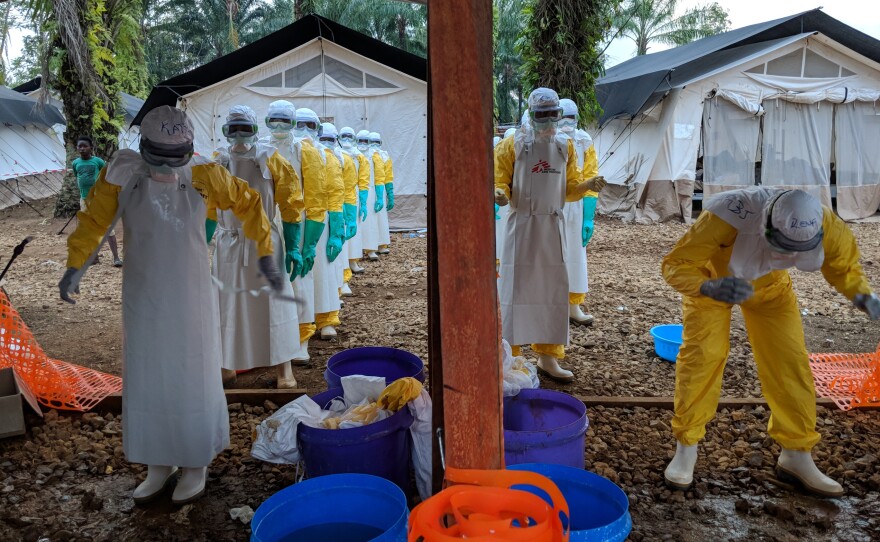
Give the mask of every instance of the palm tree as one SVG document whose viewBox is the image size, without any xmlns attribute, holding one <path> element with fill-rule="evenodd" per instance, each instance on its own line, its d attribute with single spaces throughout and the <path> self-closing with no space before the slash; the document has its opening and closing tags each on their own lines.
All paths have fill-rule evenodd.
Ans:
<svg viewBox="0 0 880 542">
<path fill-rule="evenodd" d="M 680 0 L 626 0 L 622 8 L 614 20 L 614 26 L 620 34 L 633 40 L 637 47 L 637 55 L 646 55 L 652 42 L 676 46 L 726 31 L 730 25 L 727 11 L 716 2 L 710 4 L 689 9 L 681 16 L 674 16 Z"/>
<path fill-rule="evenodd" d="M 496 83 L 496 91 L 495 96 L 497 111 L 497 122 L 501 124 L 518 122 L 522 109 L 523 93 L 520 69 L 523 62 L 517 43 L 524 29 L 523 8 L 526 0 L 494 0 L 497 16 L 497 22 L 495 32 L 494 76 Z"/>
</svg>

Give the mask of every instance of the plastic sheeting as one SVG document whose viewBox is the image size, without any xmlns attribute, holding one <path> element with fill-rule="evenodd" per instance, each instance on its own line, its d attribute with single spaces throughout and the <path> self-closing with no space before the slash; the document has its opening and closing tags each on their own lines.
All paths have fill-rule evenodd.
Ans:
<svg viewBox="0 0 880 542">
<path fill-rule="evenodd" d="M 704 198 L 723 191 L 755 185 L 755 164 L 757 157 L 761 123 L 758 115 L 739 108 L 719 93 L 716 97 L 705 101 L 703 111 L 703 124 L 702 133 L 704 150 L 703 161 L 704 169 L 703 188 Z"/>
<path fill-rule="evenodd" d="M 253 107 L 260 119 L 264 118 L 269 103 L 277 99 L 289 99 L 299 108 L 312 108 L 324 120 L 334 123 L 338 127 L 349 126 L 357 130 L 364 129 L 380 132 L 383 137 L 383 147 L 393 159 L 395 196 L 427 196 L 427 84 L 366 58 L 326 40 L 316 40 L 214 85 L 191 93 L 180 99 L 178 106 L 187 111 L 195 126 L 195 146 L 198 153 L 206 155 L 225 141 L 221 131 L 223 119 L 231 106 L 241 104 Z M 403 208 L 398 214 L 409 227 L 426 227 L 426 215 L 414 216 L 419 205 L 413 205 L 407 214 Z M 364 74 L 367 88 L 355 89 L 349 79 L 354 72 Z M 391 228 L 398 228 L 395 213 L 391 212 Z M 324 60 L 324 70 L 314 61 L 315 57 Z"/>
<path fill-rule="evenodd" d="M 811 105 L 795 104 L 781 100 L 764 101 L 765 110 L 762 151 L 762 185 L 776 187 L 801 189 L 811 194 L 827 206 L 831 207 L 830 176 L 833 106 L 826 103 Z"/>
<path fill-rule="evenodd" d="M 880 110 L 872 103 L 857 102 L 836 106 L 835 123 L 835 144 L 837 195 L 837 213 L 845 220 L 853 220 L 865 218 L 875 214 L 880 206 L 880 153 L 877 146 L 880 141 Z"/>
</svg>

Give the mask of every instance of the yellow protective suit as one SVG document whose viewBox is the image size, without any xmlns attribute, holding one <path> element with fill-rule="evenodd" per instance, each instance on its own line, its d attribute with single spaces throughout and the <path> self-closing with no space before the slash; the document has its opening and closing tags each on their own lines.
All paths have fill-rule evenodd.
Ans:
<svg viewBox="0 0 880 542">
<path fill-rule="evenodd" d="M 598 160 L 597 154 L 594 145 L 591 145 L 584 153 L 583 162 L 583 166 L 581 170 L 581 179 L 586 180 L 599 175 Z M 578 305 L 583 304 L 586 300 L 586 292 L 569 292 L 569 305 Z M 584 198 L 598 198 L 598 193 L 594 191 L 588 191 L 584 194 Z"/>
<path fill-rule="evenodd" d="M 516 164 L 515 137 L 504 138 L 494 149 L 494 180 L 495 188 L 503 191 L 507 197 L 511 198 L 511 187 Z M 584 191 L 578 187 L 582 181 L 581 172 L 578 167 L 577 152 L 572 140 L 568 140 L 568 156 L 566 168 L 566 201 L 576 201 L 584 196 Z M 549 355 L 557 359 L 564 359 L 565 353 L 564 345 L 538 344 L 532 344 L 531 348 L 535 353 Z M 512 347 L 517 348 L 518 344 Z M 522 349 L 517 349 L 518 353 Z"/>
<path fill-rule="evenodd" d="M 353 157 L 347 153 L 343 153 L 344 162 L 343 167 L 343 178 L 345 191 L 344 198 L 344 203 L 357 207 L 359 199 L 358 197 L 359 185 L 358 171 Z M 350 268 L 346 267 L 343 271 L 343 282 L 348 283 L 352 276 L 352 272 Z M 369 177 L 367 171 L 367 187 L 369 182 Z M 359 220 L 356 213 L 355 221 Z"/>
<path fill-rule="evenodd" d="M 259 193 L 248 187 L 247 183 L 234 177 L 222 166 L 213 163 L 192 166 L 192 186 L 205 198 L 207 207 L 211 209 L 232 210 L 242 222 L 245 235 L 256 242 L 259 257 L 274 254 L 269 222 L 263 211 Z M 79 227 L 68 237 L 68 255 L 67 266 L 79 269 L 84 263 L 103 237 L 104 233 L 111 224 L 118 208 L 118 197 L 122 187 L 106 182 L 106 166 L 101 172 L 89 196 L 87 210 L 78 212 Z"/>
<path fill-rule="evenodd" d="M 322 149 L 325 154 L 324 198 L 326 211 L 342 213 L 344 203 L 346 199 L 346 187 L 343 172 L 343 167 L 332 150 Z M 323 313 L 316 313 L 316 329 L 322 329 L 328 326 L 340 326 L 339 310 Z M 326 258 L 326 254 L 319 254 L 316 256 Z M 329 235 L 329 230 L 323 234 Z"/>
<path fill-rule="evenodd" d="M 676 363 L 675 408 L 672 427 L 675 438 L 684 445 L 696 445 L 704 436 L 706 423 L 714 417 L 721 390 L 721 381 L 729 348 L 729 331 L 732 305 L 700 295 L 700 285 L 707 280 L 728 276 L 728 267 L 737 230 L 712 213 L 705 211 L 662 262 L 663 279 L 683 295 L 683 343 Z M 754 296 L 741 305 L 762 388 L 772 412 L 767 431 L 784 449 L 808 452 L 821 438 L 815 430 L 816 415 L 814 383 L 809 365 L 798 304 L 787 270 L 775 270 L 753 281 Z M 823 220 L 825 253 L 822 274 L 831 285 L 850 300 L 860 293 L 870 293 L 870 288 L 859 263 L 859 252 L 852 232 L 829 208 L 825 208 Z"/>
</svg>

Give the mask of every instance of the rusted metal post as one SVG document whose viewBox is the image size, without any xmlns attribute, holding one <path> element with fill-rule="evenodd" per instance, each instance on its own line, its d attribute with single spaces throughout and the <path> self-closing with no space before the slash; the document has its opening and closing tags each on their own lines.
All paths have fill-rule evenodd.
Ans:
<svg viewBox="0 0 880 542">
<path fill-rule="evenodd" d="M 432 396 L 435 402 L 435 427 L 442 427 L 447 466 L 474 469 L 494 469 L 503 468 L 503 447 L 501 369 L 499 346 L 500 326 L 497 310 L 492 173 L 492 4 L 490 0 L 433 0 L 429 7 L 429 232 L 429 298 Z"/>
</svg>

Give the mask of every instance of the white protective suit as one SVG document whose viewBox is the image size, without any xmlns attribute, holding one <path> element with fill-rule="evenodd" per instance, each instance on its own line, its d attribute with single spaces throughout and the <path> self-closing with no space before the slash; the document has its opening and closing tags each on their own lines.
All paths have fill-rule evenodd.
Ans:
<svg viewBox="0 0 880 542">
<path fill-rule="evenodd" d="M 387 204 L 387 193 L 386 199 L 381 210 L 377 214 L 377 219 L 379 239 L 379 246 L 383 245 L 387 246 L 391 244 Z M 371 159 L 373 154 L 378 154 L 384 164 L 389 159 L 389 155 L 381 149 L 381 135 L 376 132 L 370 132 L 369 135 L 371 141 L 370 150 L 367 154 Z"/>
<path fill-rule="evenodd" d="M 572 202 L 566 202 L 564 208 L 566 240 L 565 244 L 566 262 L 569 284 L 569 292 L 582 294 L 588 292 L 586 251 L 582 244 L 582 235 L 584 204 L 582 198 Z M 573 141 L 578 155 L 578 168 L 582 171 L 583 165 L 585 148 L 581 150 L 576 133 L 576 120 L 564 119 L 560 122 L 559 135 Z M 570 99 L 560 99 L 560 105 L 563 109 L 563 116 L 578 115 L 577 105 Z"/>
</svg>

